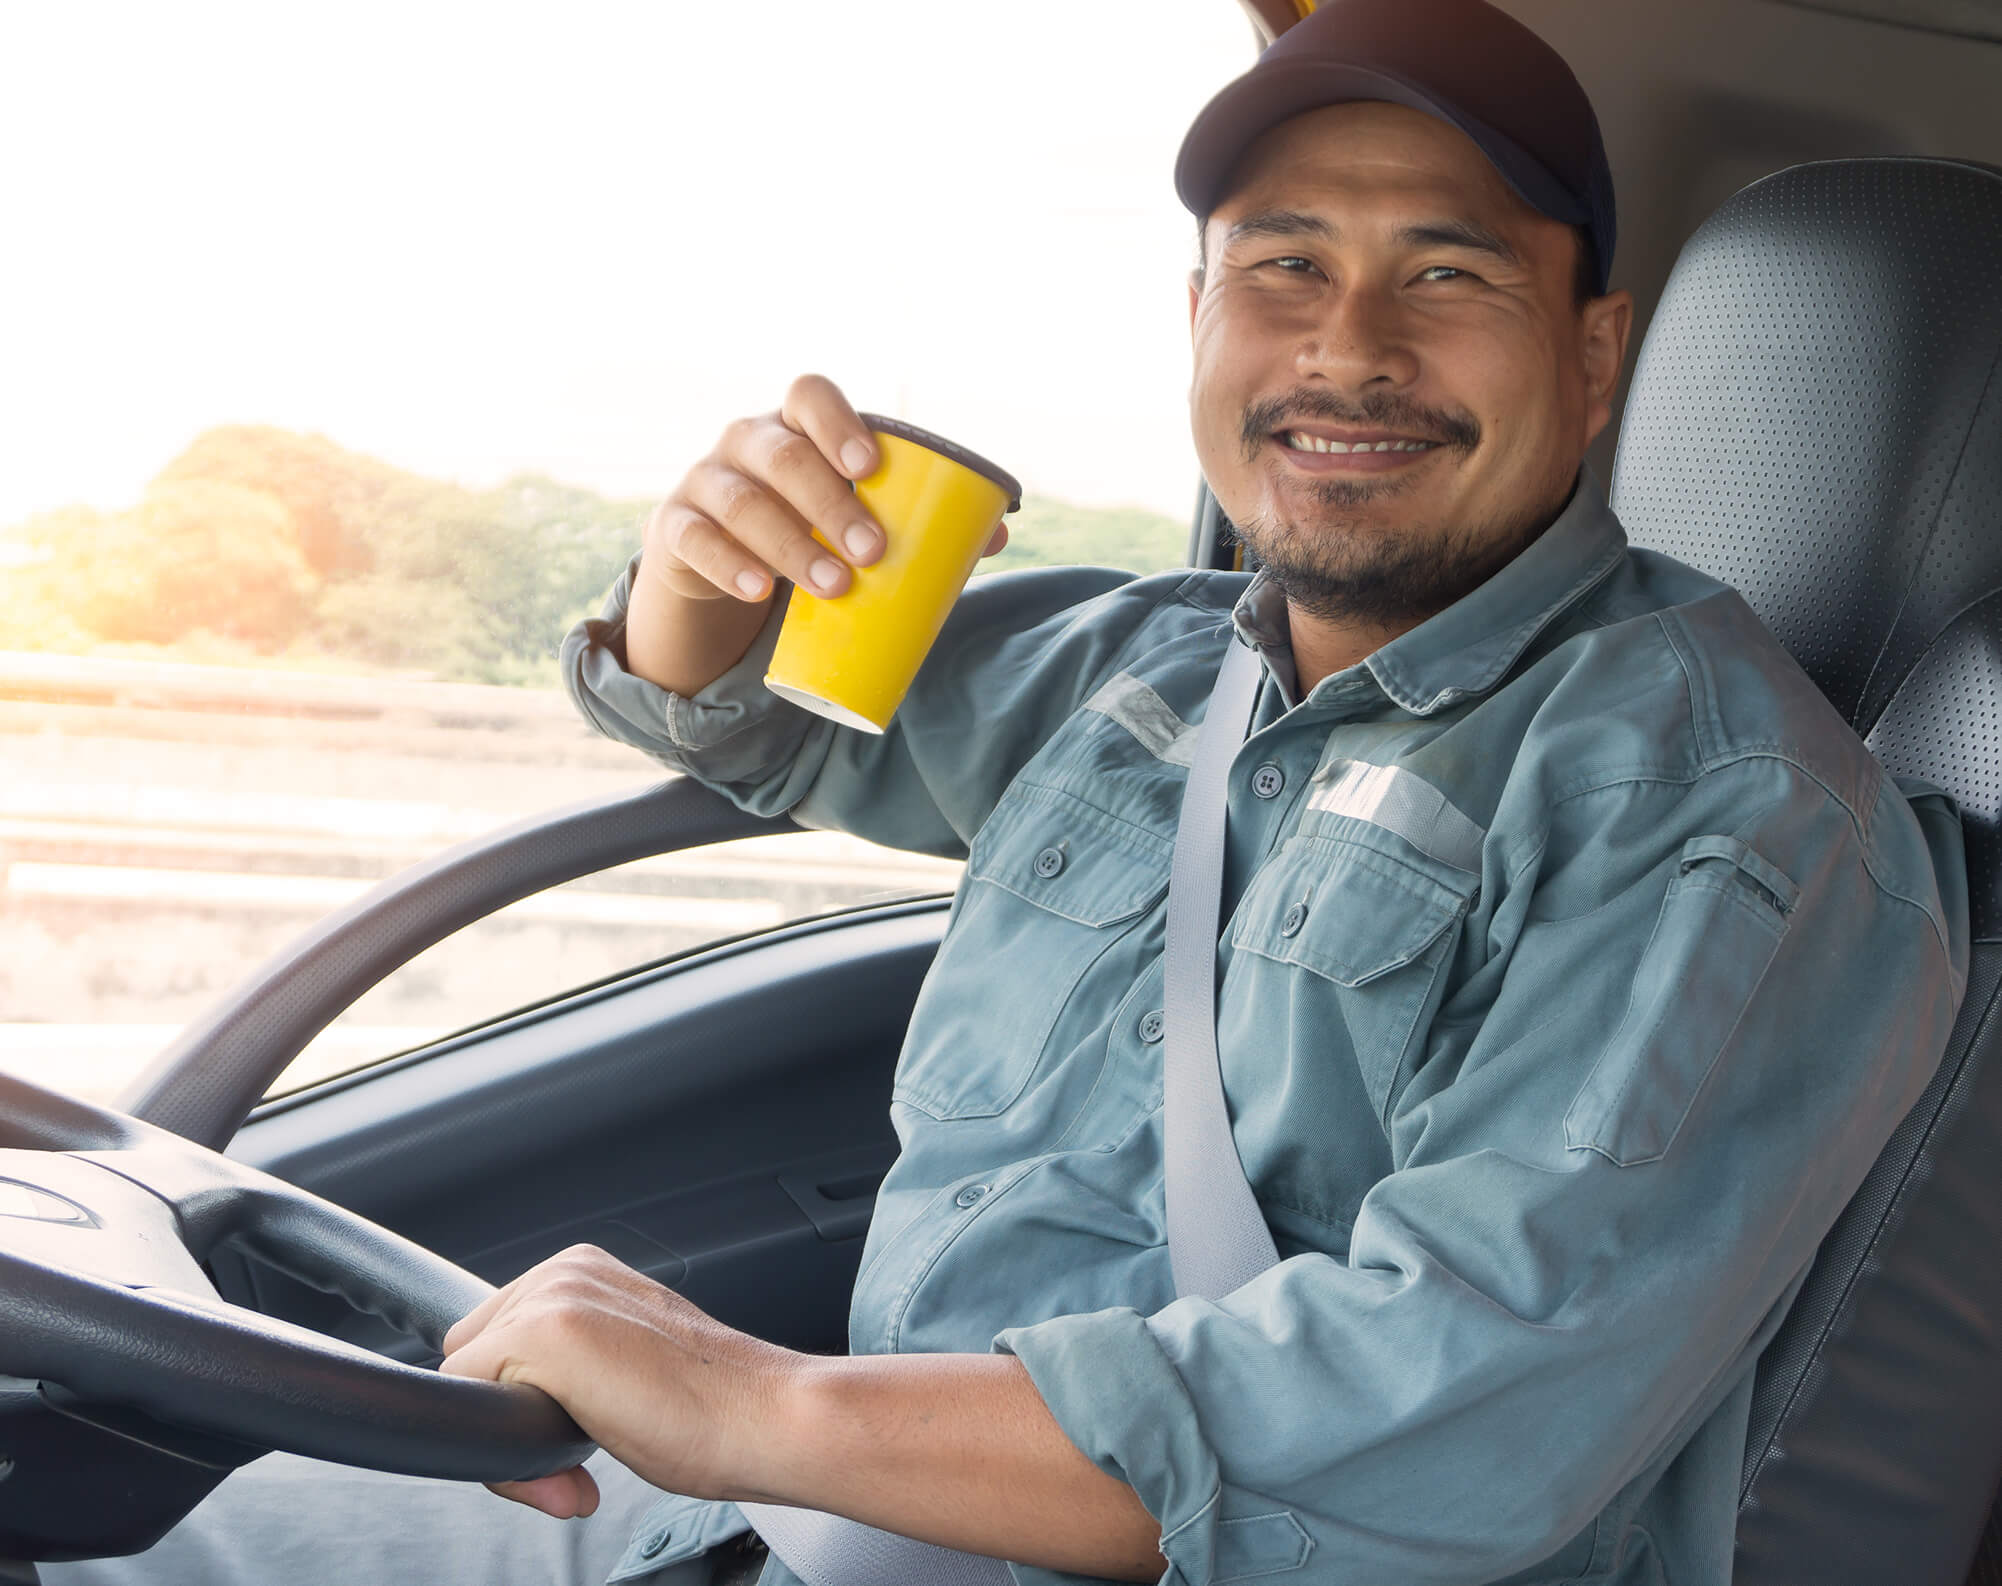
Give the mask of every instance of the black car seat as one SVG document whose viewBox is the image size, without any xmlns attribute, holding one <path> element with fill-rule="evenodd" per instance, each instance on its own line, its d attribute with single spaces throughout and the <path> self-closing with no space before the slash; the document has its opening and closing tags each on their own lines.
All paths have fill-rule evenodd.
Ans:
<svg viewBox="0 0 2002 1586">
<path fill-rule="evenodd" d="M 1884 158 L 1817 162 L 1770 175 L 1730 199 L 1685 246 L 1639 358 L 1619 445 L 1611 500 L 1632 538 L 1732 582 L 1894 773 L 1926 778 L 1958 797 L 1966 825 L 1975 942 L 1965 1005 L 1942 1067 L 1823 1246 L 1789 1319 L 1760 1360 L 1744 1469 L 1734 1586 L 1944 1586 L 2002 1582 L 2002 1530 L 1987 1525 L 2002 1465 L 2002 682 L 2002 169 L 1945 159 Z"/>
</svg>

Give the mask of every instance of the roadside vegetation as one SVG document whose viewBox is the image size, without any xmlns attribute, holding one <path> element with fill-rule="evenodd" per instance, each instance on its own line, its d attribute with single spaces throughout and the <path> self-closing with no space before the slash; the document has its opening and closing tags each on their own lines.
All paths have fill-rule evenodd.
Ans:
<svg viewBox="0 0 2002 1586">
<path fill-rule="evenodd" d="M 634 548 L 646 501 L 613 498 L 529 473 L 486 491 L 420 476 L 324 439 L 269 427 L 233 426 L 208 430 L 157 475 L 137 505 L 117 511 L 69 507 L 0 531 L 0 648 L 136 656 L 208 663 L 392 672 L 456 681 L 553 687 L 557 643 L 576 619 L 594 609 Z M 1184 525 L 1146 510 L 1089 508 L 1031 495 L 1010 522 L 1012 543 L 983 569 L 1085 562 L 1151 571 L 1176 565 L 1184 553 Z"/>
</svg>

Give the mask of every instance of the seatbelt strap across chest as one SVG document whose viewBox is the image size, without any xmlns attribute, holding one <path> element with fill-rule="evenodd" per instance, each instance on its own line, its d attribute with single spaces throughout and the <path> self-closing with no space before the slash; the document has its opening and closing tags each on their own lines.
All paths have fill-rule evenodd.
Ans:
<svg viewBox="0 0 2002 1586">
<path fill-rule="evenodd" d="M 1277 1252 L 1238 1159 L 1222 1085 L 1215 1029 L 1216 958 L 1224 871 L 1228 776 L 1248 732 L 1263 670 L 1258 652 L 1232 636 L 1198 734 L 1180 809 L 1170 874 L 1164 968 L 1164 1164 L 1168 1247 L 1177 1295 L 1220 1299 L 1277 1262 Z M 745 1503 L 739 1506 L 770 1548 L 807 1586 L 1009 1586 L 1013 1578 L 1001 1560 L 936 1546 L 825 1513 L 786 1506 Z"/>
<path fill-rule="evenodd" d="M 1228 778 L 1235 756 L 1248 734 L 1263 670 L 1258 652 L 1235 638 L 1230 642 L 1197 739 L 1178 819 L 1167 908 L 1164 974 L 1164 1165 L 1168 1246 L 1177 1296 L 1220 1299 L 1277 1262 L 1277 1251 L 1238 1158 L 1223 1088 L 1216 1038 L 1216 964 L 1225 856 Z"/>
</svg>

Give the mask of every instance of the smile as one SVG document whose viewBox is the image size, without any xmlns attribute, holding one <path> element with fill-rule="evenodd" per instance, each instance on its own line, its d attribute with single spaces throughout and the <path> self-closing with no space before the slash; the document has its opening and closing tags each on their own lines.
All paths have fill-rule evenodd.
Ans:
<svg viewBox="0 0 2002 1586">
<path fill-rule="evenodd" d="M 1394 473 L 1416 468 L 1426 456 L 1447 449 L 1444 442 L 1378 431 L 1351 430 L 1345 437 L 1296 428 L 1273 431 L 1269 436 L 1287 469 L 1297 476 L 1327 478 L 1356 478 Z"/>
<path fill-rule="evenodd" d="M 1420 452 L 1436 449 L 1438 442 L 1407 439 L 1363 439 L 1351 443 L 1294 430 L 1279 431 L 1277 437 L 1287 448 L 1303 452 L 1350 454 L 1392 452 Z"/>
</svg>

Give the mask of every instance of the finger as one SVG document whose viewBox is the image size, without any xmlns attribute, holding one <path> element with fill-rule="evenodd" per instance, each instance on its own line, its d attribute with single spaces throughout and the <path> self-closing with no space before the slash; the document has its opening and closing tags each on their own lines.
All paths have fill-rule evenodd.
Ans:
<svg viewBox="0 0 2002 1586">
<path fill-rule="evenodd" d="M 511 1304 L 516 1284 L 511 1283 L 497 1290 L 472 1311 L 453 1324 L 442 1339 L 442 1350 L 448 1356 L 459 1350 L 485 1330 L 497 1316 Z"/>
<path fill-rule="evenodd" d="M 995 531 L 982 554 L 984 556 L 992 556 L 1004 549 L 1009 542 L 1010 534 L 1009 529 L 1005 521 L 995 527 Z"/>
<path fill-rule="evenodd" d="M 600 1491 L 591 1473 L 580 1466 L 545 1477 L 518 1482 L 488 1483 L 489 1490 L 500 1496 L 522 1504 L 559 1519 L 588 1517 L 597 1511 L 600 1500 Z"/>
<path fill-rule="evenodd" d="M 681 554 L 680 541 L 689 528 L 688 520 L 692 511 L 677 494 L 659 503 L 649 515 L 642 531 L 643 554 L 635 578 L 656 581 L 680 598 L 715 599 L 728 596 L 755 601 L 770 589 L 769 570 L 755 565 L 748 581 L 726 575 L 719 585 Z"/>
<path fill-rule="evenodd" d="M 483 1329 L 456 1340 L 448 1334 L 447 1349 L 436 1370 L 442 1375 L 492 1381 L 502 1381 L 512 1358 L 509 1349 L 502 1341 L 502 1334 L 512 1330 L 504 1326 L 490 1324 Z"/>
<path fill-rule="evenodd" d="M 440 1374 L 491 1381 L 520 1381 L 549 1390 L 526 1366 L 526 1358 L 533 1354 L 539 1328 L 546 1319 L 547 1308 L 525 1297 L 533 1270 L 498 1293 L 447 1333 L 445 1352 L 437 1368 Z"/>
<path fill-rule="evenodd" d="M 811 535 L 804 520 L 789 504 L 738 469 L 722 463 L 705 463 L 692 473 L 684 488 L 684 499 L 729 538 L 772 571 L 822 596 L 838 595 L 848 587 L 850 570 Z"/>
<path fill-rule="evenodd" d="M 763 600 L 773 592 L 774 571 L 697 509 L 670 500 L 656 511 L 647 528 L 648 555 L 642 559 L 641 573 L 659 575 L 675 593 L 691 597 L 725 595 L 752 602 Z"/>
<path fill-rule="evenodd" d="M 776 494 L 803 523 L 813 525 L 853 563 L 863 566 L 880 556 L 884 543 L 883 531 L 855 495 L 849 483 L 813 440 L 775 419 L 732 429 L 726 433 L 722 459 Z"/>
<path fill-rule="evenodd" d="M 442 1343 L 448 1358 L 494 1332 L 503 1318 L 519 1319 L 511 1315 L 526 1301 L 546 1298 L 567 1286 L 574 1286 L 580 1275 L 600 1273 L 608 1267 L 616 1271 L 629 1270 L 599 1247 L 581 1244 L 570 1246 L 525 1271 L 498 1289 L 449 1329 Z"/>
<path fill-rule="evenodd" d="M 810 374 L 798 377 L 789 388 L 779 412 L 783 425 L 808 437 L 825 457 L 850 479 L 866 478 L 878 465 L 878 442 L 836 385 L 824 376 Z"/>
</svg>

